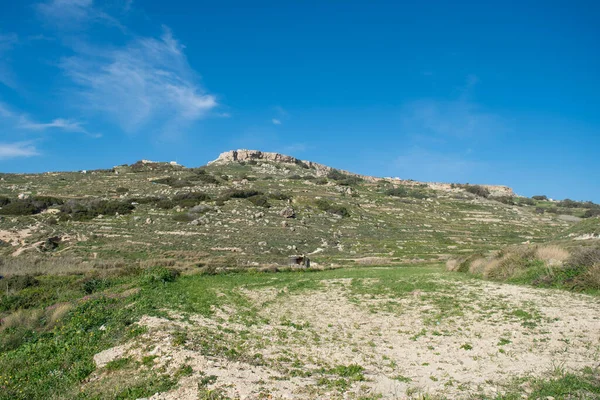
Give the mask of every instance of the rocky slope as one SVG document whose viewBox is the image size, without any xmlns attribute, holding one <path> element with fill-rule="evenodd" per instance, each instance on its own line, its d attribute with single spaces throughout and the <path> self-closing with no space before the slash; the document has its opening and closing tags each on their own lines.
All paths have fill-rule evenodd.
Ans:
<svg viewBox="0 0 600 400">
<path fill-rule="evenodd" d="M 95 268 L 100 264 L 152 263 L 156 260 L 185 268 L 207 267 L 260 267 L 286 263 L 290 254 L 310 254 L 314 265 L 354 264 L 439 260 L 455 255 L 489 251 L 511 244 L 544 241 L 566 232 L 576 222 L 560 218 L 558 214 L 572 211 L 559 209 L 554 213 L 540 212 L 538 203 L 522 203 L 517 197 L 512 205 L 467 193 L 461 186 L 433 183 L 427 184 L 399 179 L 364 177 L 289 156 L 252 150 L 234 150 L 220 155 L 218 159 L 201 168 L 188 168 L 170 163 L 140 162 L 107 170 L 37 174 L 1 174 L 0 201 L 11 203 L 0 208 L 0 255 L 4 260 L 0 273 L 27 266 L 26 257 L 42 259 L 32 266 L 38 269 L 53 268 L 64 257 L 64 268 Z M 487 186 L 493 194 L 513 194 L 507 187 Z M 34 212 L 17 215 L 8 211 L 17 205 Z M 587 228 L 577 234 L 595 233 Z M 36 204 L 51 202 L 38 210 Z"/>
</svg>

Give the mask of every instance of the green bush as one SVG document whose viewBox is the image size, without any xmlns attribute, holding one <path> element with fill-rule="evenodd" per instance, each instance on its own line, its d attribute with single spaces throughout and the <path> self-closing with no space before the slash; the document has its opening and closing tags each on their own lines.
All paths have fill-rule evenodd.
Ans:
<svg viewBox="0 0 600 400">
<path fill-rule="evenodd" d="M 534 200 L 530 198 L 524 197 L 520 198 L 518 198 L 518 204 L 521 205 L 526 205 L 533 206 L 536 204 Z"/>
<path fill-rule="evenodd" d="M 206 184 L 210 184 L 219 185 L 220 181 L 216 178 L 213 176 L 208 174 L 204 171 L 202 171 L 203 173 L 195 175 L 188 177 L 187 178 L 188 181 L 198 181 Z"/>
<path fill-rule="evenodd" d="M 464 186 L 464 190 L 477 196 L 485 198 L 489 197 L 490 193 L 488 189 L 480 185 L 470 185 L 468 184 Z"/>
<path fill-rule="evenodd" d="M 164 209 L 170 209 L 174 208 L 176 204 L 172 201 L 172 200 L 164 198 L 166 199 L 161 199 L 155 203 L 155 205 L 157 208 Z"/>
<path fill-rule="evenodd" d="M 431 196 L 424 190 L 418 189 L 410 189 L 405 187 L 399 186 L 401 187 L 387 189 L 385 192 L 386 195 L 397 197 L 409 197 L 419 199 L 423 199 Z"/>
<path fill-rule="evenodd" d="M 269 208 L 272 206 L 271 205 L 268 201 L 268 197 L 264 195 L 256 195 L 258 196 L 253 196 L 246 199 L 256 206 L 265 208 Z"/>
<path fill-rule="evenodd" d="M 153 284 L 160 283 L 164 284 L 166 283 L 175 281 L 178 276 L 179 276 L 179 272 L 175 270 L 166 268 L 165 267 L 155 266 L 156 267 L 151 267 L 145 270 L 142 276 L 142 282 L 146 284 Z"/>
<path fill-rule="evenodd" d="M 211 198 L 208 194 L 201 192 L 189 192 L 187 193 L 181 193 L 174 196 L 172 200 L 173 203 L 181 207 L 192 207 L 198 204 L 198 203 L 211 200 Z"/>
<path fill-rule="evenodd" d="M 34 287 L 40 284 L 39 280 L 32 275 L 27 274 L 25 275 L 17 275 L 8 277 L 2 280 L 2 286 L 9 289 L 13 291 L 19 291 L 30 287 Z"/>
<path fill-rule="evenodd" d="M 160 197 L 154 196 L 147 196 L 149 197 L 132 198 L 131 201 L 140 204 L 155 204 L 165 199 Z"/>
<path fill-rule="evenodd" d="M 194 185 L 190 182 L 186 180 L 179 179 L 172 177 L 166 177 L 168 178 L 163 178 L 152 181 L 152 183 L 169 185 L 170 186 L 174 188 L 180 188 L 193 186 Z"/>
<path fill-rule="evenodd" d="M 386 190 L 385 193 L 386 194 L 390 196 L 399 197 L 408 197 L 409 192 L 407 188 L 403 187 L 398 187 L 396 188 L 391 188 Z"/>
<path fill-rule="evenodd" d="M 225 201 L 233 198 L 242 199 L 246 199 L 255 196 L 261 195 L 264 193 L 259 191 L 250 189 L 244 190 L 237 189 L 235 190 L 230 190 L 224 193 L 221 197 L 221 199 L 225 200 Z"/>
<path fill-rule="evenodd" d="M 40 212 L 45 208 L 37 207 L 31 200 L 28 199 L 24 200 L 14 200 L 10 203 L 3 206 L 0 210 L 0 215 L 17 215 L 15 216 L 24 215 L 32 215 Z"/>
<path fill-rule="evenodd" d="M 97 277 L 87 277 L 82 282 L 82 290 L 87 294 L 91 294 L 98 291 L 105 289 L 111 286 L 110 282 L 108 280 Z"/>
<path fill-rule="evenodd" d="M 363 179 L 357 176 L 345 174 L 338 170 L 333 169 L 327 175 L 328 178 L 336 181 L 339 185 L 350 186 L 355 185 L 363 182 Z"/>
<path fill-rule="evenodd" d="M 548 199 L 546 195 L 535 195 L 531 197 L 533 198 L 532 199 L 540 201 L 547 201 Z"/>
<path fill-rule="evenodd" d="M 100 215 L 113 215 L 117 214 L 124 215 L 131 213 L 136 207 L 128 201 L 102 200 L 82 201 L 70 200 L 61 206 L 61 213 L 77 221 L 83 221 L 92 219 Z"/>
<path fill-rule="evenodd" d="M 343 217 L 349 217 L 350 213 L 346 207 L 333 204 L 328 201 L 324 199 L 319 199 L 315 201 L 315 205 L 321 210 L 329 213 L 339 215 Z"/>
<path fill-rule="evenodd" d="M 289 200 L 293 197 L 292 196 L 286 193 L 278 192 L 268 193 L 269 198 L 277 200 Z"/>
<path fill-rule="evenodd" d="M 124 187 L 117 187 L 116 190 L 115 190 L 117 194 L 124 194 L 129 192 L 129 189 Z"/>
<path fill-rule="evenodd" d="M 596 209 L 600 209 L 600 205 L 594 203 L 590 201 L 575 201 L 570 199 L 566 199 L 557 203 L 558 207 L 571 208 L 583 208 Z"/>
<path fill-rule="evenodd" d="M 587 209 L 583 215 L 583 218 L 592 218 L 590 217 L 600 216 L 600 209 Z"/>
<path fill-rule="evenodd" d="M 304 162 L 300 160 L 296 159 L 294 163 L 304 169 L 308 169 L 310 168 L 309 165 Z"/>
<path fill-rule="evenodd" d="M 46 196 L 35 196 L 28 199 L 11 200 L 6 198 L 0 198 L 0 202 L 3 203 L 0 209 L 0 215 L 12 215 L 19 216 L 36 214 L 46 209 L 50 206 L 63 204 L 63 200 L 57 198 Z"/>
<path fill-rule="evenodd" d="M 494 197 L 490 197 L 491 200 L 497 201 L 504 204 L 510 205 L 514 205 L 516 204 L 513 197 L 509 196 L 496 196 Z"/>
<path fill-rule="evenodd" d="M 176 213 L 173 217 L 172 219 L 175 221 L 182 222 L 190 222 L 194 220 L 195 218 L 196 217 L 188 213 Z"/>
<path fill-rule="evenodd" d="M 315 180 L 315 184 L 320 185 L 324 185 L 328 184 L 328 180 L 326 178 L 322 177 L 320 178 L 316 178 Z"/>
<path fill-rule="evenodd" d="M 0 196 L 0 207 L 2 207 L 10 203 L 11 201 L 8 197 L 4 196 Z"/>
<path fill-rule="evenodd" d="M 48 196 L 34 196 L 30 199 L 36 207 L 43 209 L 45 209 L 51 206 L 60 205 L 64 204 L 64 200 L 59 198 Z"/>
</svg>

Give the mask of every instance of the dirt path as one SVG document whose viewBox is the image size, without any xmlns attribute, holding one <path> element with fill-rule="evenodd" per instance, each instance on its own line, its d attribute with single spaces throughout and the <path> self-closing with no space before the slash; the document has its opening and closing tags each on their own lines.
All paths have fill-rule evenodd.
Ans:
<svg viewBox="0 0 600 400">
<path fill-rule="evenodd" d="M 140 321 L 150 329 L 142 339 L 150 354 L 156 356 L 156 367 L 174 371 L 186 363 L 205 380 L 195 374 L 181 379 L 179 387 L 171 392 L 154 395 L 152 399 L 197 399 L 200 393 L 220 393 L 229 397 L 245 399 L 266 398 L 304 399 L 311 398 L 358 398 L 377 395 L 387 399 L 404 399 L 426 394 L 462 399 L 471 395 L 495 396 L 512 377 L 539 376 L 557 368 L 575 371 L 600 365 L 600 303 L 597 298 L 562 292 L 497 284 L 474 280 L 465 282 L 444 282 L 441 292 L 414 291 L 405 296 L 395 297 L 370 292 L 369 286 L 377 284 L 377 280 L 362 279 L 358 290 L 351 279 L 323 280 L 320 289 L 289 294 L 285 290 L 240 288 L 236 291 L 254 306 L 246 309 L 222 307 L 210 318 L 194 317 L 186 321 L 174 315 L 175 321 L 148 317 Z M 139 357 L 147 354 L 135 343 L 124 349 L 119 347 L 118 356 L 129 353 Z M 258 310 L 253 323 L 244 323 L 242 316 L 251 309 Z M 173 339 L 186 331 L 185 345 L 175 345 Z"/>
</svg>

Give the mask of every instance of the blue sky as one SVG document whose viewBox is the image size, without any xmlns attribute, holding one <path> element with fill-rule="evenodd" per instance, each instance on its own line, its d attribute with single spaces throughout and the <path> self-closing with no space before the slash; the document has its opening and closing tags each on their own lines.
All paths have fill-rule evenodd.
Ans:
<svg viewBox="0 0 600 400">
<path fill-rule="evenodd" d="M 240 1 L 74 0 L 16 1 L 0 0 L 0 172 L 34 172 L 106 168 L 144 158 L 200 166 L 228 149 L 245 148 L 278 151 L 360 173 L 428 181 L 504 184 L 523 195 L 545 194 L 551 197 L 600 201 L 600 2 L 594 1 L 401 2 L 383 1 Z"/>
</svg>

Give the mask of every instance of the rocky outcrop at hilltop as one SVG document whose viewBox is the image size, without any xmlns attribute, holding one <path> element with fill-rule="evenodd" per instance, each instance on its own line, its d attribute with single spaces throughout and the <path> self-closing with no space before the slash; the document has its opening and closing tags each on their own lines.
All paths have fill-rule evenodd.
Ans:
<svg viewBox="0 0 600 400">
<path fill-rule="evenodd" d="M 321 164 L 305 160 L 301 160 L 295 157 L 274 152 L 264 152 L 256 150 L 239 149 L 241 150 L 233 150 L 221 153 L 217 159 L 210 162 L 207 164 L 224 164 L 232 162 L 261 161 L 274 162 L 290 164 L 302 165 L 317 171 L 317 175 L 325 175 L 334 169 L 334 168 Z M 355 176 L 359 176 L 366 179 L 371 179 L 373 178 L 352 173 L 347 171 L 338 170 L 349 175 Z"/>
<path fill-rule="evenodd" d="M 291 156 L 281 154 L 272 152 L 264 152 L 256 150 L 250 150 L 242 149 L 240 150 L 233 150 L 221 153 L 217 159 L 208 163 L 209 164 L 215 164 L 255 160 L 259 160 L 277 162 L 294 164 L 298 164 L 303 161 Z M 311 163 L 307 161 L 306 164 Z"/>
</svg>

